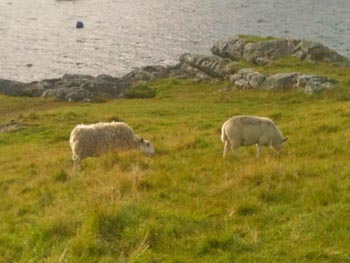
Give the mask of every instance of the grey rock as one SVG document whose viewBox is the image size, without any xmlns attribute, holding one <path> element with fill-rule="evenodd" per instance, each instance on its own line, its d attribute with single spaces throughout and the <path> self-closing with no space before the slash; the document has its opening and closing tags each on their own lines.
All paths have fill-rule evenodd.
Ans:
<svg viewBox="0 0 350 263">
<path fill-rule="evenodd" d="M 267 76 L 251 69 L 242 69 L 237 73 L 230 76 L 230 81 L 234 84 L 236 88 L 241 89 L 265 89 L 269 90 L 292 89 L 298 89 L 308 94 L 311 94 L 315 92 L 319 92 L 325 89 L 330 89 L 334 87 L 338 82 L 337 81 L 324 76 L 313 75 L 309 75 L 301 73 L 280 73 Z"/>
<path fill-rule="evenodd" d="M 228 58 L 234 60 L 239 60 L 242 58 L 246 41 L 238 36 L 234 36 L 229 38 L 217 41 L 212 47 L 211 50 L 212 54 L 217 55 L 223 58 Z"/>
<path fill-rule="evenodd" d="M 296 88 L 298 77 L 298 73 L 279 73 L 270 76 L 266 78 L 266 79 L 262 84 L 262 88 L 270 90 L 283 89 L 291 89 Z"/>
<path fill-rule="evenodd" d="M 127 82 L 146 81 L 151 81 L 155 79 L 164 78 L 168 77 L 169 75 L 169 67 L 165 67 L 160 65 L 153 65 L 151 66 L 147 66 L 135 69 L 123 76 L 122 79 Z"/>
<path fill-rule="evenodd" d="M 129 87 L 132 83 L 120 78 L 115 78 L 108 75 L 101 75 L 95 78 L 95 77 L 87 75 L 71 74 L 65 74 L 62 78 L 52 79 L 48 79 L 37 82 L 25 83 L 7 80 L 0 80 L 0 93 L 12 96 L 48 97 L 53 97 L 59 100 L 76 101 L 92 101 L 95 97 L 114 98 L 118 98 L 123 97 L 125 89 Z"/>
<path fill-rule="evenodd" d="M 335 51 L 325 46 L 318 42 L 302 40 L 286 39 L 263 40 L 259 42 L 249 42 L 238 36 L 233 37 L 218 41 L 211 47 L 212 54 L 217 55 L 223 58 L 227 58 L 235 60 L 245 59 L 250 62 L 262 65 L 269 63 L 271 60 L 290 55 L 296 56 L 304 60 L 316 62 L 324 62 L 333 63 L 346 66 L 350 65 L 349 59 L 339 54 Z"/>
<path fill-rule="evenodd" d="M 319 92 L 326 89 L 330 89 L 334 87 L 338 82 L 337 81 L 324 76 L 308 75 L 300 74 L 298 78 L 297 88 L 298 86 L 298 88 L 303 90 L 305 93 L 310 94 Z"/>
<path fill-rule="evenodd" d="M 182 64 L 180 64 L 170 70 L 169 77 L 174 77 L 178 78 L 191 79 L 198 81 L 210 81 L 213 79 L 209 75 L 202 71 L 198 69 L 184 63 Z"/>
<path fill-rule="evenodd" d="M 184 64 L 191 67 L 203 72 L 207 75 L 213 78 L 217 78 L 224 79 L 228 77 L 231 74 L 235 72 L 237 67 L 237 63 L 233 62 L 234 61 L 228 59 L 224 59 L 218 56 L 214 56 L 196 55 L 188 53 L 184 53 L 186 54 L 181 55 L 179 61 L 180 59 L 180 64 Z"/>
<path fill-rule="evenodd" d="M 325 46 L 318 42 L 303 40 L 302 40 L 296 48 L 296 50 L 295 55 L 304 60 L 309 61 L 317 61 L 337 64 L 347 66 L 349 65 L 349 59 L 345 57 L 340 55 L 335 51 Z"/>
<path fill-rule="evenodd" d="M 251 69 L 247 68 L 241 70 L 236 74 L 230 76 L 230 80 L 234 85 L 240 89 L 257 89 L 261 88 L 264 81 L 265 81 L 266 77 L 265 75 Z"/>
<path fill-rule="evenodd" d="M 116 78 L 108 75 L 99 75 L 99 76 L 91 81 L 83 84 L 80 87 L 85 89 L 91 92 L 94 96 L 99 95 L 103 96 L 107 98 L 117 98 L 122 97 L 123 93 L 127 87 L 128 88 L 131 84 L 131 83 L 127 81 L 120 78 Z"/>
<path fill-rule="evenodd" d="M 0 93 L 5 94 L 11 96 L 25 96 L 24 87 L 25 89 L 26 84 L 22 82 L 0 79 Z"/>
<path fill-rule="evenodd" d="M 297 44 L 299 42 L 294 40 L 280 39 L 276 40 L 263 41 L 255 43 L 249 43 L 244 47 L 243 58 L 253 63 L 260 64 L 267 64 L 271 60 L 279 58 L 283 56 L 287 56 L 293 54 Z"/>
<path fill-rule="evenodd" d="M 83 101 L 88 102 L 86 101 L 91 101 L 91 100 L 94 96 L 94 94 L 90 92 L 83 88 L 77 87 L 66 89 L 68 88 L 59 88 L 47 89 L 47 90 L 43 92 L 42 97 L 53 97 L 59 100 L 74 101 L 74 102 Z"/>
<path fill-rule="evenodd" d="M 71 74 L 66 74 L 59 80 L 58 85 L 66 87 L 66 88 L 71 87 L 78 87 L 83 84 L 94 80 L 95 78 L 89 75 Z"/>
</svg>

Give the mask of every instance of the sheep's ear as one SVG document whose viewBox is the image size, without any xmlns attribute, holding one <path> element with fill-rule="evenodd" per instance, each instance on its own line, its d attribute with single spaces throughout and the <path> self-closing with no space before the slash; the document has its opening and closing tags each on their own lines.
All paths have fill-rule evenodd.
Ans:
<svg viewBox="0 0 350 263">
<path fill-rule="evenodd" d="M 141 141 L 142 144 L 144 142 L 144 140 L 141 136 L 140 142 Z"/>
<path fill-rule="evenodd" d="M 284 137 L 286 138 L 283 138 L 283 142 L 286 142 L 288 139 L 288 137 Z"/>
</svg>

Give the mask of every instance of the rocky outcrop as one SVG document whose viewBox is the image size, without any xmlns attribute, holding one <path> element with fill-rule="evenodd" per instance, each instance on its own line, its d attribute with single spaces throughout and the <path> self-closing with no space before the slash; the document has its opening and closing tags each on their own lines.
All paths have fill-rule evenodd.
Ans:
<svg viewBox="0 0 350 263">
<path fill-rule="evenodd" d="M 335 51 L 325 46 L 318 42 L 310 41 L 306 40 L 302 40 L 298 45 L 296 51 L 295 49 L 294 55 L 295 55 L 301 59 L 308 61 L 317 61 L 322 62 L 333 63 L 344 66 L 349 66 L 349 59 L 345 57 L 340 55 Z"/>
<path fill-rule="evenodd" d="M 306 93 L 311 94 L 315 92 L 319 92 L 325 89 L 330 89 L 338 82 L 334 80 L 323 76 L 313 75 L 307 75 L 300 73 L 281 73 L 275 74 L 268 76 L 258 72 L 251 69 L 241 69 L 238 73 L 231 76 L 230 81 L 239 89 L 264 89 L 268 90 L 287 89 L 298 89 L 303 91 Z"/>
<path fill-rule="evenodd" d="M 238 67 L 236 62 L 229 59 L 224 59 L 218 56 L 192 55 L 194 54 L 186 53 L 180 56 L 180 64 L 184 64 L 188 66 L 196 69 L 200 71 L 213 78 L 226 79 L 230 75 L 235 72 Z"/>
<path fill-rule="evenodd" d="M 259 64 L 265 64 L 269 63 L 272 59 L 277 59 L 284 56 L 292 55 L 297 47 L 297 41 L 285 39 L 272 40 L 253 43 L 249 43 L 245 45 L 242 57 L 243 58 L 252 63 Z"/>
<path fill-rule="evenodd" d="M 259 89 L 262 87 L 262 83 L 264 82 L 267 77 L 267 76 L 251 69 L 242 69 L 236 74 L 230 76 L 230 80 L 237 88 L 242 89 Z"/>
<path fill-rule="evenodd" d="M 3 94 L 11 96 L 26 96 L 26 94 L 25 90 L 26 84 L 22 82 L 0 79 L 0 93 Z"/>
<path fill-rule="evenodd" d="M 309 61 L 333 63 L 341 65 L 349 65 L 349 59 L 340 55 L 336 52 L 318 42 L 304 40 L 282 39 L 263 40 L 255 42 L 251 42 L 243 37 L 237 36 L 216 42 L 211 49 L 212 53 L 223 58 L 229 58 L 233 60 L 237 60 L 244 59 L 250 62 L 258 64 L 266 64 L 275 59 L 285 56 L 296 56 L 304 60 Z"/>
<path fill-rule="evenodd" d="M 150 81 L 161 78 L 165 78 L 169 76 L 171 69 L 170 67 L 166 67 L 159 65 L 154 65 L 150 66 L 147 66 L 135 69 L 123 76 L 122 79 L 128 83 L 130 83 L 138 81 Z"/>
<path fill-rule="evenodd" d="M 235 61 L 236 60 L 240 60 L 243 56 L 244 48 L 246 44 L 246 40 L 243 39 L 237 36 L 235 36 L 229 38 L 217 41 L 212 47 L 211 50 L 212 54 L 219 56 L 223 58 L 228 58 Z"/>
<path fill-rule="evenodd" d="M 304 74 L 299 74 L 298 79 L 297 88 L 302 89 L 305 93 L 310 94 L 311 94 L 315 92 L 319 92 L 326 89 L 329 89 L 333 88 L 336 83 L 337 85 L 337 81 L 326 77 L 324 76 L 319 76 Z"/>
<path fill-rule="evenodd" d="M 242 60 L 255 64 L 268 64 L 271 60 L 290 55 L 296 56 L 303 60 L 333 63 L 341 65 L 350 65 L 348 59 L 317 42 L 302 40 L 265 38 L 246 36 L 237 36 L 218 41 L 211 48 L 212 55 L 202 55 L 186 53 L 180 56 L 178 64 L 169 66 L 156 65 L 137 68 L 120 78 L 107 75 L 100 75 L 96 77 L 87 75 L 67 74 L 60 78 L 43 80 L 38 82 L 26 83 L 0 79 L 0 93 L 12 96 L 53 97 L 60 100 L 75 101 L 92 101 L 97 98 L 125 98 L 125 92 L 129 92 L 134 87 L 134 83 L 141 81 L 152 81 L 156 79 L 172 77 L 181 78 L 188 78 L 198 80 L 230 80 L 239 89 L 269 89 L 298 88 L 307 93 L 311 93 L 332 88 L 337 82 L 326 77 L 299 73 L 283 73 L 267 76 L 248 68 L 242 69 Z"/>
<path fill-rule="evenodd" d="M 75 101 L 90 101 L 97 97 L 114 98 L 123 97 L 124 90 L 131 85 L 131 83 L 119 78 L 115 78 L 108 75 L 102 75 L 94 77 L 88 75 L 66 74 L 62 78 L 52 79 L 48 79 L 37 82 L 27 83 L 29 84 L 5 80 L 0 80 L 0 93 L 12 96 L 46 97 L 53 97 L 60 100 Z"/>
</svg>

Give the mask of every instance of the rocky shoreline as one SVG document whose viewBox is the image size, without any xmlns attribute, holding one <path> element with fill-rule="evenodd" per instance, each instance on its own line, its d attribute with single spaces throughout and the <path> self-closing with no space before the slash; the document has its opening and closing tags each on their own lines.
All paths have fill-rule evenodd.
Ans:
<svg viewBox="0 0 350 263">
<path fill-rule="evenodd" d="M 340 55 L 333 50 L 317 42 L 302 40 L 268 38 L 240 35 L 216 42 L 211 49 L 212 55 L 200 55 L 187 53 L 180 56 L 178 64 L 166 67 L 158 65 L 139 68 L 132 71 L 121 77 L 114 77 L 107 75 L 94 76 L 75 74 L 66 74 L 60 78 L 37 81 L 29 83 L 0 79 L 0 93 L 11 96 L 48 97 L 53 97 L 59 100 L 74 101 L 93 101 L 96 97 L 111 98 L 124 98 L 126 92 L 133 88 L 135 83 L 142 81 L 151 81 L 156 79 L 174 77 L 201 80 L 229 80 L 237 89 L 266 89 L 270 90 L 283 89 L 298 89 L 310 94 L 334 87 L 337 81 L 323 76 L 311 75 L 295 72 L 266 75 L 250 68 L 242 67 L 240 61 L 244 60 L 253 65 L 267 65 L 276 59 L 286 56 L 294 56 L 302 60 L 313 62 L 324 62 L 342 66 L 350 66 L 349 59 Z"/>
</svg>

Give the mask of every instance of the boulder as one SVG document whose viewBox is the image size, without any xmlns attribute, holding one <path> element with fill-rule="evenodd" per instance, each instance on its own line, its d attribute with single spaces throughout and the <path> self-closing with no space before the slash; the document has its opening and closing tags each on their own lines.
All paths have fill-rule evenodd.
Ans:
<svg viewBox="0 0 350 263">
<path fill-rule="evenodd" d="M 92 93 L 83 88 L 77 87 L 66 89 L 68 88 L 57 88 L 49 89 L 45 90 L 41 96 L 44 97 L 53 97 L 59 100 L 73 101 L 76 102 L 81 101 L 86 102 L 91 101 L 94 96 Z"/>
<path fill-rule="evenodd" d="M 180 64 L 184 64 L 203 72 L 207 75 L 213 78 L 226 79 L 230 75 L 236 71 L 238 67 L 237 63 L 229 59 L 224 59 L 218 56 L 214 56 L 196 55 L 188 53 L 184 53 L 186 54 L 181 55 L 179 61 L 180 59 Z"/>
<path fill-rule="evenodd" d="M 298 89 L 308 94 L 311 94 L 315 92 L 319 92 L 326 89 L 330 89 L 334 87 L 338 82 L 337 81 L 324 76 L 313 75 L 309 75 L 301 73 L 280 73 L 267 76 L 263 74 L 248 68 L 240 70 L 238 73 L 230 76 L 230 81 L 234 84 L 236 88 L 241 89 L 265 89 L 269 90 L 290 89 Z"/>
<path fill-rule="evenodd" d="M 99 95 L 100 95 L 107 98 L 118 98 L 122 97 L 125 90 L 127 88 L 131 85 L 131 82 L 129 82 L 120 78 L 118 78 L 103 74 L 98 76 L 91 81 L 84 84 L 80 86 L 80 87 L 85 89 L 91 92 L 94 96 Z"/>
<path fill-rule="evenodd" d="M 26 96 L 24 89 L 26 85 L 26 83 L 15 81 L 8 80 L 4 79 L 0 79 L 0 93 L 11 96 Z"/>
<path fill-rule="evenodd" d="M 279 73 L 270 76 L 265 79 L 265 80 L 262 84 L 262 88 L 270 90 L 283 89 L 291 89 L 295 88 L 298 80 L 298 73 Z"/>
<path fill-rule="evenodd" d="M 192 79 L 198 81 L 200 81 L 205 80 L 203 81 L 208 81 L 212 80 L 212 76 L 211 78 L 209 75 L 202 71 L 198 69 L 184 63 L 179 63 L 179 64 L 171 68 L 170 69 L 169 73 L 169 77 L 173 77 L 185 79 Z"/>
<path fill-rule="evenodd" d="M 67 74 L 60 78 L 43 80 L 38 82 L 24 83 L 7 80 L 0 80 L 0 92 L 6 95 L 15 96 L 46 97 L 53 97 L 59 100 L 76 101 L 91 101 L 94 97 L 117 98 L 123 97 L 124 90 L 130 86 L 131 82 L 118 78 L 112 77 L 108 75 L 100 75 L 96 77 L 87 75 L 71 74 Z"/>
<path fill-rule="evenodd" d="M 245 45 L 243 54 L 243 58 L 250 62 L 257 64 L 267 64 L 270 60 L 277 59 L 281 57 L 286 56 L 293 54 L 297 43 L 298 45 L 298 41 L 293 40 L 281 39 L 275 39 L 277 40 L 272 40 L 259 42 L 255 43 L 249 43 Z"/>
<path fill-rule="evenodd" d="M 333 63 L 341 65 L 349 66 L 349 62 L 348 58 L 345 57 L 340 55 L 335 51 L 325 46 L 318 42 L 303 40 L 298 44 L 294 53 L 294 54 L 300 58 L 307 61 L 318 61 L 322 62 Z"/>
<path fill-rule="evenodd" d="M 309 94 L 320 92 L 320 91 L 333 88 L 338 82 L 336 80 L 323 76 L 310 75 L 304 74 L 300 74 L 298 77 L 298 81 L 297 86 L 298 88 L 303 90 L 305 93 Z"/>
<path fill-rule="evenodd" d="M 169 76 L 169 67 L 165 67 L 160 65 L 153 65 L 151 66 L 147 66 L 135 69 L 123 76 L 122 79 L 123 80 L 127 82 L 148 81 L 149 81 L 160 78 L 165 78 Z"/>
<path fill-rule="evenodd" d="M 219 56 L 223 58 L 228 58 L 234 60 L 239 60 L 243 57 L 244 48 L 246 44 L 246 40 L 243 39 L 238 36 L 234 36 L 229 38 L 217 41 L 211 48 L 211 51 L 213 55 L 215 55 Z"/>
<path fill-rule="evenodd" d="M 262 83 L 265 81 L 266 77 L 267 76 L 263 74 L 248 68 L 247 69 L 243 69 L 241 70 L 236 74 L 230 76 L 230 80 L 234 85 L 240 89 L 258 89 L 262 87 Z"/>
</svg>

